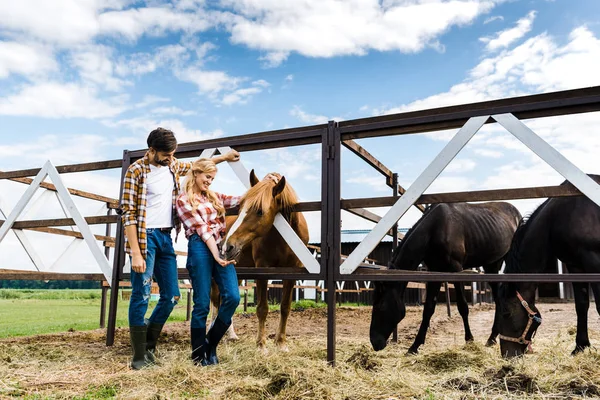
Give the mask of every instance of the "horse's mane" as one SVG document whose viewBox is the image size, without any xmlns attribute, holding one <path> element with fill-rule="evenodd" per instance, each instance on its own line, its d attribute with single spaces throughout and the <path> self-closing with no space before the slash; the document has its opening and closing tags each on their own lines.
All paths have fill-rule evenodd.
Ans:
<svg viewBox="0 0 600 400">
<path fill-rule="evenodd" d="M 506 266 L 504 271 L 507 273 L 512 273 L 527 272 L 522 270 L 519 254 L 521 245 L 531 224 L 531 221 L 535 220 L 541 211 L 549 202 L 553 198 L 549 198 L 539 206 L 527 217 L 522 218 L 513 237 L 509 251 L 506 256 L 505 259 Z M 567 182 L 563 182 L 564 185 Z"/>
<path fill-rule="evenodd" d="M 270 208 L 274 200 L 272 190 L 276 184 L 275 180 L 268 178 L 264 178 L 250 188 L 243 196 L 241 202 L 251 211 L 266 210 Z M 291 185 L 286 181 L 284 189 L 277 197 L 277 202 L 279 210 L 287 220 L 294 210 L 295 206 L 299 201 L 297 195 Z M 275 176 L 278 181 L 283 177 L 278 173 L 273 172 L 269 174 Z"/>
<path fill-rule="evenodd" d="M 410 228 L 408 230 L 402 239 L 400 239 L 397 247 L 392 253 L 390 266 L 394 266 L 395 257 L 399 252 L 406 241 L 411 235 L 414 231 L 421 223 L 434 207 L 439 204 L 429 204 L 425 209 L 421 218 Z"/>
</svg>

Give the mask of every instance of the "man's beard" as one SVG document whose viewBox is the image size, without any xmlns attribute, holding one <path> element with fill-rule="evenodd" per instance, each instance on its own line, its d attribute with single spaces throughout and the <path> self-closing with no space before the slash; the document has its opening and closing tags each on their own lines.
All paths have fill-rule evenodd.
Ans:
<svg viewBox="0 0 600 400">
<path fill-rule="evenodd" d="M 169 160 L 167 159 L 163 160 L 159 160 L 157 156 L 154 157 L 154 162 L 162 166 L 168 166 L 169 164 Z"/>
</svg>

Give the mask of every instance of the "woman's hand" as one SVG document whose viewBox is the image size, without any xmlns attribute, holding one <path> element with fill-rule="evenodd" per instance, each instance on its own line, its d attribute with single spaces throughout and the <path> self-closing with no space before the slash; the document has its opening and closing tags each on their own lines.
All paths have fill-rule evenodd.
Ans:
<svg viewBox="0 0 600 400">
<path fill-rule="evenodd" d="M 236 264 L 235 260 L 224 260 L 217 256 L 216 255 L 215 259 L 218 264 L 223 267 L 225 267 L 230 264 Z"/>
</svg>

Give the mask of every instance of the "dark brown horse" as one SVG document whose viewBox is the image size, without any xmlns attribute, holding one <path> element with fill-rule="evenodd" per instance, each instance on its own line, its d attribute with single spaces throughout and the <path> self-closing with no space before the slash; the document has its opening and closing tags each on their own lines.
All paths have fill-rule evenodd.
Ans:
<svg viewBox="0 0 600 400">
<path fill-rule="evenodd" d="M 250 176 L 251 187 L 243 197 L 240 206 L 239 216 L 228 217 L 226 223 L 229 228 L 226 240 L 223 245 L 224 257 L 229 260 L 236 260 L 237 266 L 265 268 L 270 267 L 304 267 L 295 255 L 273 225 L 275 217 L 280 212 L 303 242 L 307 244 L 309 239 L 307 223 L 302 213 L 293 211 L 298 201 L 296 194 L 284 177 L 277 173 L 270 173 L 260 182 L 252 170 Z M 280 322 L 275 341 L 282 350 L 287 350 L 286 337 L 286 325 L 290 312 L 294 280 L 284 280 L 282 299 L 280 309 Z M 260 349 L 265 349 L 266 339 L 265 324 L 268 312 L 267 285 L 267 280 L 256 280 L 257 312 L 259 323 L 257 343 Z"/>
<path fill-rule="evenodd" d="M 522 221 L 514 237 L 509 253 L 506 258 L 505 273 L 556 273 L 556 259 L 562 260 L 570 273 L 600 273 L 600 207 L 585 196 L 552 198 L 540 205 L 527 220 Z M 520 282 L 500 284 L 497 303 L 497 310 L 501 352 L 504 357 L 518 356 L 524 353 L 541 321 L 541 316 L 534 303 L 537 282 Z M 573 283 L 577 321 L 576 347 L 571 354 L 575 354 L 590 346 L 587 323 L 589 304 L 589 283 Z M 596 300 L 596 309 L 600 314 L 600 285 L 592 282 L 591 286 Z M 600 183 L 600 176 L 591 176 L 595 180 Z M 563 181 L 563 185 L 570 184 Z"/>
<path fill-rule="evenodd" d="M 465 269 L 483 267 L 486 273 L 496 273 L 500 270 L 505 255 L 509 249 L 512 237 L 521 218 L 519 211 L 509 203 L 501 202 L 473 204 L 466 203 L 440 204 L 429 207 L 421 218 L 407 233 L 393 254 L 389 267 L 393 269 L 416 270 L 420 263 L 424 262 L 430 271 L 441 272 L 459 272 Z M 385 348 L 388 339 L 395 327 L 405 317 L 404 292 L 408 282 L 376 282 L 370 330 L 370 338 L 373 348 L 377 351 Z M 426 299 L 423 311 L 423 318 L 417 336 L 407 353 L 416 354 L 420 346 L 424 344 L 427 330 L 436 305 L 437 297 L 440 291 L 441 282 L 429 282 L 426 286 Z M 468 305 L 464 295 L 464 285 L 458 282 L 454 283 L 458 310 L 463 320 L 466 341 L 474 340 L 468 323 Z M 495 322 L 487 345 L 494 345 L 497 332 Z M 497 285 L 492 284 L 492 290 L 495 299 Z"/>
</svg>

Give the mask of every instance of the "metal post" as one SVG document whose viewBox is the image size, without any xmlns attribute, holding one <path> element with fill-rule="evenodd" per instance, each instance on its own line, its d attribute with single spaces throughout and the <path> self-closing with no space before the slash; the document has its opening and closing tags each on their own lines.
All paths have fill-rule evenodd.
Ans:
<svg viewBox="0 0 600 400">
<path fill-rule="evenodd" d="M 444 281 L 444 285 L 446 296 L 447 313 L 449 318 L 451 317 L 450 299 L 450 295 L 448 283 Z"/>
<path fill-rule="evenodd" d="M 106 304 L 108 288 L 107 286 L 104 286 L 104 282 L 101 282 L 101 295 L 100 316 L 100 328 L 105 328 L 106 310 Z"/>
<path fill-rule="evenodd" d="M 396 222 L 392 227 L 392 250 L 396 250 L 398 243 L 398 225 Z M 396 199 L 398 196 L 398 174 L 393 172 L 392 177 L 392 183 L 393 195 Z M 398 331 L 397 324 L 394 328 L 392 335 L 392 342 L 398 343 Z"/>
<path fill-rule="evenodd" d="M 192 307 L 191 301 L 193 290 L 194 289 L 188 288 L 187 293 L 187 297 L 186 316 L 186 321 L 190 321 L 191 317 L 191 313 Z"/>
<path fill-rule="evenodd" d="M 102 295 L 101 299 L 100 322 L 100 328 L 105 328 L 106 306 L 106 300 L 107 292 L 108 288 L 103 285 L 103 282 L 101 282 Z M 110 259 L 110 247 L 108 246 L 108 242 L 105 241 L 105 255 L 107 259 Z M 111 223 L 106 224 L 105 236 L 110 237 L 111 235 Z M 108 208 L 107 212 L 107 216 L 110 216 L 112 213 L 112 209 Z"/>
<path fill-rule="evenodd" d="M 124 240 L 124 229 L 122 223 L 122 219 L 118 219 L 115 237 L 115 245 L 112 280 L 111 285 L 111 292 L 108 323 L 106 345 L 111 347 L 114 343 L 116 324 L 119 288 L 123 271 L 122 270 L 125 261 Z M 121 176 L 120 201 L 122 198 L 123 187 L 125 174 L 131 162 L 130 156 L 127 150 L 124 150 L 123 155 L 122 172 Z"/>
<path fill-rule="evenodd" d="M 321 246 L 322 264 L 325 268 L 325 285 L 327 292 L 328 315 L 327 326 L 327 361 L 331 366 L 335 366 L 336 356 L 336 279 L 340 272 L 339 270 L 341 258 L 341 238 L 340 217 L 341 213 L 340 204 L 340 151 L 341 143 L 339 127 L 334 121 L 329 121 L 327 131 L 323 132 L 322 141 L 322 208 L 321 212 L 322 224 Z"/>
</svg>

